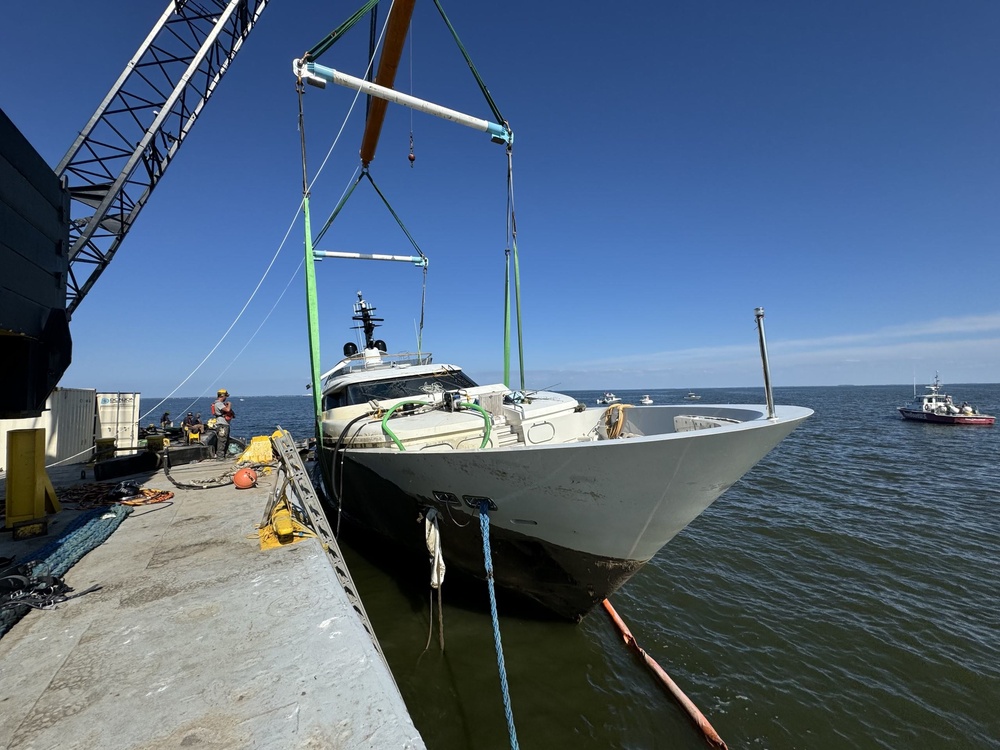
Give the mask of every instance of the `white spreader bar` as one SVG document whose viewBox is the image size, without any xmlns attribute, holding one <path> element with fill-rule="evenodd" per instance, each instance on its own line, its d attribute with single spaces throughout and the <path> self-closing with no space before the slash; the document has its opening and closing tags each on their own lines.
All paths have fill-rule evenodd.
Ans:
<svg viewBox="0 0 1000 750">
<path fill-rule="evenodd" d="M 301 60 L 297 59 L 292 62 L 295 75 L 310 84 L 322 88 L 329 82 L 355 90 L 472 128 L 489 134 L 493 141 L 499 143 L 511 143 L 512 133 L 507 127 L 484 119 L 474 117 L 370 82 L 315 63 L 302 64 Z"/>
<path fill-rule="evenodd" d="M 407 256 L 380 254 L 369 254 L 349 252 L 313 250 L 313 256 L 315 259 L 332 258 L 355 259 L 388 261 L 409 262 L 420 267 L 428 267 L 429 263 L 427 257 L 417 256 Z"/>
</svg>

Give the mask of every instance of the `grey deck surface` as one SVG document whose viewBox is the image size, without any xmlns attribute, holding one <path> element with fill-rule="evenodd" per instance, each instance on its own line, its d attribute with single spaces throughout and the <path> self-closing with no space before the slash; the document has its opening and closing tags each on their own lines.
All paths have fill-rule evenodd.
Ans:
<svg viewBox="0 0 1000 750">
<path fill-rule="evenodd" d="M 255 489 L 180 490 L 160 471 L 141 482 L 144 487 L 175 491 L 172 503 L 138 506 L 104 544 L 91 551 L 63 577 L 78 592 L 98 583 L 102 589 L 63 603 L 56 610 L 28 612 L 0 641 L 0 747 L 24 749 L 134 748 L 424 748 L 388 670 L 354 612 L 318 541 L 312 539 L 284 548 L 261 552 L 256 534 L 273 480 L 265 476 Z M 180 483 L 217 476 L 232 465 L 211 461 L 170 469 Z M 12 542 L 7 532 L 0 541 L 0 556 L 26 556 L 28 542 Z M 79 478 L 80 466 L 62 471 L 63 485 Z M 50 527 L 54 536 L 60 532 L 62 512 Z M 60 487 L 60 472 L 52 471 L 53 484 Z"/>
</svg>

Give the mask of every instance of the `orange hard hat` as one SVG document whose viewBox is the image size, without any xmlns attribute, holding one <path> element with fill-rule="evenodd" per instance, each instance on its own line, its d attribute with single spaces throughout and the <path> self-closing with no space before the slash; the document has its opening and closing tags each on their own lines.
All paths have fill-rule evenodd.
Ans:
<svg viewBox="0 0 1000 750">
<path fill-rule="evenodd" d="M 246 489 L 254 487 L 256 484 L 258 476 L 256 472 L 250 468 L 243 468 L 236 472 L 233 477 L 233 483 L 237 489 Z"/>
</svg>

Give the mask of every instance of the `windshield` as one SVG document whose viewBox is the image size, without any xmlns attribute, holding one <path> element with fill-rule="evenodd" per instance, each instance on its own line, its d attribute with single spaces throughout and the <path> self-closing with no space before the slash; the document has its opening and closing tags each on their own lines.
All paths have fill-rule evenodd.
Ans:
<svg viewBox="0 0 1000 750">
<path fill-rule="evenodd" d="M 371 381 L 349 385 L 324 397 L 324 410 L 348 405 L 363 404 L 373 400 L 383 400 L 423 396 L 458 389 L 476 387 L 477 384 L 461 371 L 449 371 L 443 370 L 436 373 L 385 380 Z"/>
</svg>

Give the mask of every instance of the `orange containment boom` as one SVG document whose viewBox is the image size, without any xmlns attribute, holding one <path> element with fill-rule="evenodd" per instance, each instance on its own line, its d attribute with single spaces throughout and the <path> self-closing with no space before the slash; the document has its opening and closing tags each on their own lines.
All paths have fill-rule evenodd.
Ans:
<svg viewBox="0 0 1000 750">
<path fill-rule="evenodd" d="M 603 605 L 620 631 L 626 644 L 633 648 L 656 675 L 701 731 L 710 745 L 721 750 L 728 750 L 727 746 L 702 713 L 661 667 L 638 644 L 627 626 L 607 599 L 604 599 Z"/>
</svg>

